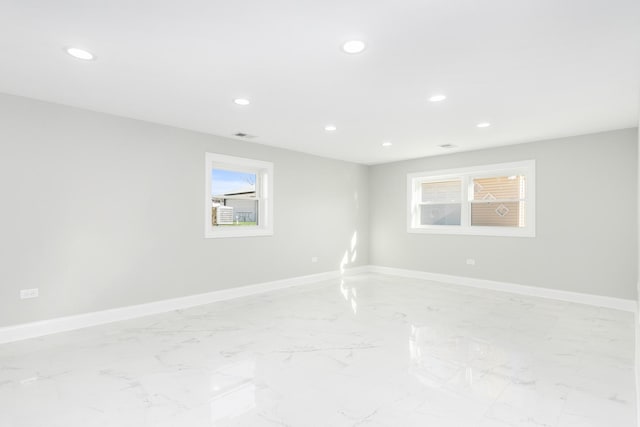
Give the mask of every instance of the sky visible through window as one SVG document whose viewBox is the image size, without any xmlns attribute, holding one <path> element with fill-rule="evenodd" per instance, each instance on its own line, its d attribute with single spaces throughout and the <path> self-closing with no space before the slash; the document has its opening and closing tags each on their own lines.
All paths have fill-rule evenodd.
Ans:
<svg viewBox="0 0 640 427">
<path fill-rule="evenodd" d="M 242 192 L 255 191 L 256 174 L 222 169 L 212 169 L 211 176 L 211 195 L 216 196 L 233 193 L 238 193 Z"/>
</svg>

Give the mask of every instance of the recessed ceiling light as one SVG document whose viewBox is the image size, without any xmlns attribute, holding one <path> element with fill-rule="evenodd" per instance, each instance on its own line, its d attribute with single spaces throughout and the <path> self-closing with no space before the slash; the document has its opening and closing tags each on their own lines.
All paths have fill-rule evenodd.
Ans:
<svg viewBox="0 0 640 427">
<path fill-rule="evenodd" d="M 479 128 L 486 128 L 491 126 L 492 125 L 488 122 L 482 122 L 475 125 Z"/>
<path fill-rule="evenodd" d="M 85 50 L 78 48 L 70 48 L 66 49 L 67 53 L 75 58 L 89 61 L 94 59 L 95 58 L 93 54 Z"/>
<path fill-rule="evenodd" d="M 392 146 L 392 143 L 390 141 L 386 141 L 382 143 L 383 148 L 384 147 L 388 147 Z"/>
<path fill-rule="evenodd" d="M 234 99 L 234 103 L 238 105 L 245 106 L 250 104 L 250 102 L 248 99 L 242 98 L 236 98 L 238 99 Z"/>
<path fill-rule="evenodd" d="M 332 132 L 337 130 L 337 127 L 334 125 L 327 125 L 324 127 L 325 131 Z"/>
<path fill-rule="evenodd" d="M 446 96 L 441 94 L 437 94 L 439 95 L 434 95 L 429 98 L 429 101 L 432 102 L 438 102 L 442 101 L 446 99 Z"/>
<path fill-rule="evenodd" d="M 365 49 L 366 45 L 363 41 L 357 40 L 351 40 L 343 44 L 342 48 L 345 53 L 351 54 L 355 54 L 360 53 Z"/>
</svg>

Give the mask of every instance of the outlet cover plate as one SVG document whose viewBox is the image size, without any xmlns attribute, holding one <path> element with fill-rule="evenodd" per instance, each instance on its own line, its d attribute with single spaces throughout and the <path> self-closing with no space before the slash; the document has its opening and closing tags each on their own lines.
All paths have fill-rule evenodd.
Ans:
<svg viewBox="0 0 640 427">
<path fill-rule="evenodd" d="M 23 299 L 36 298 L 39 296 L 39 292 L 38 288 L 34 288 L 32 289 L 26 289 L 20 290 L 20 298 Z"/>
</svg>

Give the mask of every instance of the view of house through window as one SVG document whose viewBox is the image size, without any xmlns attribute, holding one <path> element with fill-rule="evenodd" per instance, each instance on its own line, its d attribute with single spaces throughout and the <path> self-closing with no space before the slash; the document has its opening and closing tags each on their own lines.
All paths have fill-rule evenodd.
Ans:
<svg viewBox="0 0 640 427">
<path fill-rule="evenodd" d="M 428 172 L 411 173 L 407 175 L 407 228 L 408 232 L 427 233 L 476 234 L 507 236 L 535 236 L 535 160 Z"/>
<path fill-rule="evenodd" d="M 257 181 L 259 177 L 256 173 L 240 171 L 212 168 L 211 174 L 212 226 L 254 226 L 258 225 L 259 195 L 255 189 L 259 188 Z"/>
<path fill-rule="evenodd" d="M 214 153 L 205 153 L 205 190 L 204 194 L 205 226 L 205 238 L 220 238 L 262 236 L 268 236 L 273 235 L 274 202 L 273 192 L 273 163 L 261 160 L 238 157 Z"/>
<path fill-rule="evenodd" d="M 473 183 L 473 198 L 471 202 L 471 226 L 526 227 L 525 212 L 525 175 L 512 175 L 486 178 L 474 178 Z"/>
<path fill-rule="evenodd" d="M 461 225 L 462 182 L 459 178 L 458 179 L 444 181 L 428 182 L 422 183 L 420 210 L 420 223 L 423 225 Z"/>
</svg>

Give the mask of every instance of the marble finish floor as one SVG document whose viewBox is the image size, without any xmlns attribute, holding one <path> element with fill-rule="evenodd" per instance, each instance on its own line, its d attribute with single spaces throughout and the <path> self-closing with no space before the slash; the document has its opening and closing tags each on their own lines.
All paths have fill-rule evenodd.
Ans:
<svg viewBox="0 0 640 427">
<path fill-rule="evenodd" d="M 384 275 L 364 274 L 204 306 L 8 344 L 0 345 L 0 427 L 280 426 L 365 426 L 504 427 L 508 426 L 615 427 L 635 426 L 634 325 L 633 314 L 607 309 Z"/>
</svg>

